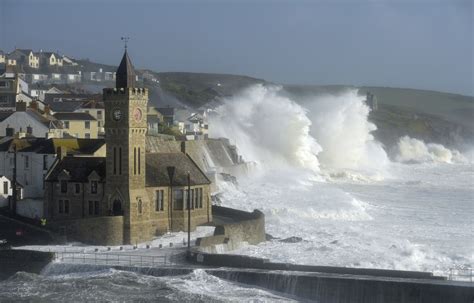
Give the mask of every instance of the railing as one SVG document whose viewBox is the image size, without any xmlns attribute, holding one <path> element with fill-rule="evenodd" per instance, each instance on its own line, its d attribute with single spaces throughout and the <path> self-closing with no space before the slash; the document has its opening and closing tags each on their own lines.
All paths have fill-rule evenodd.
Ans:
<svg viewBox="0 0 474 303">
<path fill-rule="evenodd" d="M 177 264 L 181 256 L 179 255 L 160 255 L 156 256 L 146 255 L 139 255 L 111 253 L 93 253 L 71 252 L 55 252 L 55 260 L 59 262 L 78 264 L 107 265 L 135 266 L 148 267 L 167 266 Z"/>
<path fill-rule="evenodd" d="M 461 269 L 451 268 L 449 272 L 448 280 L 459 281 L 468 281 L 472 283 L 474 281 L 473 276 L 473 268 L 465 268 Z"/>
</svg>

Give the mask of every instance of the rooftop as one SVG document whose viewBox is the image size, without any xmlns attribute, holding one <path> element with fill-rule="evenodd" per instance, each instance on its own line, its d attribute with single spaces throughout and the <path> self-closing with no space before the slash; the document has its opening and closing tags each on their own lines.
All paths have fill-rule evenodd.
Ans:
<svg viewBox="0 0 474 303">
<path fill-rule="evenodd" d="M 170 186 L 169 175 L 168 177 L 167 167 L 171 166 L 175 167 L 175 171 L 173 181 L 173 186 L 187 186 L 187 173 L 190 172 L 190 184 L 193 185 L 210 184 L 210 181 L 191 158 L 183 153 L 179 152 L 180 153 L 151 153 L 146 155 L 146 187 Z"/>
<path fill-rule="evenodd" d="M 87 182 L 90 175 L 95 171 L 103 179 L 105 178 L 106 166 L 106 157 L 73 157 L 67 156 L 60 161 L 53 169 L 49 174 L 46 181 L 56 181 L 59 175 L 64 171 L 70 176 L 70 181 L 79 182 Z"/>
<path fill-rule="evenodd" d="M 95 121 L 96 119 L 88 113 L 82 112 L 61 112 L 53 115 L 56 119 L 61 120 L 83 120 L 90 121 L 94 120 Z"/>
</svg>

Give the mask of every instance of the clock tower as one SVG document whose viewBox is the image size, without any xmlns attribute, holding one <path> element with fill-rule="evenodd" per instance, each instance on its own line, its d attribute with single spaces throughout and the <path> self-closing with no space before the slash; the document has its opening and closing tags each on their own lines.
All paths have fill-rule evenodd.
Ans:
<svg viewBox="0 0 474 303">
<path fill-rule="evenodd" d="M 137 88 L 136 77 L 132 63 L 125 48 L 125 52 L 116 73 L 116 87 L 103 89 L 103 95 L 105 110 L 106 171 L 106 183 L 103 209 L 107 209 L 109 215 L 123 216 L 123 242 L 130 244 L 146 240 L 147 227 L 149 203 L 145 188 L 146 165 L 145 156 L 147 124 L 146 117 L 147 112 L 148 92 L 147 88 Z"/>
</svg>

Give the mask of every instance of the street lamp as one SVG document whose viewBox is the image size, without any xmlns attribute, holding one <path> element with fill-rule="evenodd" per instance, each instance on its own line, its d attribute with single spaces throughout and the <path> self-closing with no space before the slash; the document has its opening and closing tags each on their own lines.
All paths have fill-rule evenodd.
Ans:
<svg viewBox="0 0 474 303">
<path fill-rule="evenodd" d="M 190 174 L 188 171 L 187 175 L 188 191 L 187 198 L 188 216 L 188 255 L 190 252 L 190 241 L 191 223 L 191 200 L 190 181 Z"/>
</svg>

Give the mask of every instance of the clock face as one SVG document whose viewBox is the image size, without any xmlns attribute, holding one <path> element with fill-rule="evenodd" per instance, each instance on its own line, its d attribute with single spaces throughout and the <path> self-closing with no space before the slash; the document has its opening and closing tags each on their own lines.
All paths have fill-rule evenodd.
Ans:
<svg viewBox="0 0 474 303">
<path fill-rule="evenodd" d="M 135 108 L 133 112 L 134 119 L 139 122 L 140 120 L 141 122 L 142 116 L 142 112 L 139 108 Z"/>
<path fill-rule="evenodd" d="M 121 120 L 122 116 L 122 113 L 120 109 L 114 109 L 112 115 L 114 120 L 117 121 Z"/>
</svg>

